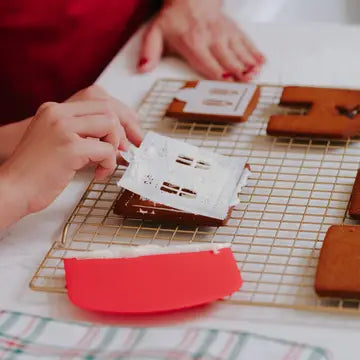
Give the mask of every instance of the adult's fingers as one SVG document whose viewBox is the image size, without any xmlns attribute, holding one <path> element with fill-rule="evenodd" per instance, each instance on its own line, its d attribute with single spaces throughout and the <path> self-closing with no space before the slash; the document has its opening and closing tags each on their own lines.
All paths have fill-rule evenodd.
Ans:
<svg viewBox="0 0 360 360">
<path fill-rule="evenodd" d="M 226 71 L 217 60 L 211 52 L 207 46 L 201 46 L 197 47 L 197 48 L 185 45 L 180 45 L 177 50 L 189 63 L 194 69 L 207 78 L 213 80 L 231 80 L 231 74 Z"/>
<path fill-rule="evenodd" d="M 239 60 L 248 65 L 248 67 L 251 66 L 255 67 L 258 64 L 256 59 L 254 56 L 244 44 L 240 39 L 231 39 L 230 43 L 229 41 L 229 46 L 231 50 L 232 50 Z"/>
<path fill-rule="evenodd" d="M 245 46 L 241 42 L 240 40 L 232 40 L 229 44 L 231 50 L 239 60 L 243 62 L 245 66 L 243 73 L 243 77 L 247 80 L 249 80 L 259 67 L 260 66 L 258 62 Z"/>
<path fill-rule="evenodd" d="M 239 30 L 240 34 L 239 38 L 239 42 L 244 45 L 248 52 L 250 54 L 256 59 L 257 65 L 263 65 L 265 61 L 265 57 L 264 56 L 256 47 L 248 37 L 244 33 Z"/>
<path fill-rule="evenodd" d="M 234 78 L 238 80 L 243 81 L 247 80 L 246 75 L 249 64 L 241 59 L 237 57 L 237 56 L 230 48 L 227 39 L 222 40 L 224 41 L 217 41 L 211 45 L 211 50 L 214 55 L 217 59 L 220 64 L 225 68 L 227 72 L 231 73 Z"/>
<path fill-rule="evenodd" d="M 138 65 L 138 71 L 142 73 L 143 72 L 147 72 L 153 70 L 157 66 L 160 61 L 163 51 L 163 42 L 164 42 L 161 28 L 155 23 L 151 23 L 146 30 L 143 39 L 141 47 L 139 60 Z"/>
</svg>

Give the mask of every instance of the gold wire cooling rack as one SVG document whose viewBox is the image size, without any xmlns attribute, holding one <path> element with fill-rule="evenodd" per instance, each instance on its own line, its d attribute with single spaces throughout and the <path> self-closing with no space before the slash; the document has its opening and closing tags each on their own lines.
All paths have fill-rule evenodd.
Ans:
<svg viewBox="0 0 360 360">
<path fill-rule="evenodd" d="M 189 143 L 210 149 L 226 155 L 246 158 L 252 169 L 252 176 L 241 197 L 241 204 L 233 211 L 228 225 L 218 228 L 188 228 L 180 226 L 170 226 L 120 217 L 113 213 L 114 200 L 120 195 L 116 184 L 125 168 L 119 166 L 108 181 L 91 183 L 66 223 L 60 241 L 54 243 L 30 282 L 31 289 L 52 292 L 66 292 L 62 258 L 66 256 L 68 251 L 92 250 L 127 244 L 137 245 L 150 243 L 164 245 L 198 242 L 231 242 L 233 251 L 244 281 L 242 288 L 225 301 L 238 304 L 274 306 L 300 309 L 359 312 L 360 301 L 317 297 L 313 288 L 317 261 L 324 236 L 330 224 L 353 223 L 347 216 L 347 207 L 357 169 L 359 165 L 360 139 L 344 140 L 316 140 L 266 136 L 266 127 L 269 115 L 275 110 L 279 111 L 278 103 L 282 92 L 281 86 L 262 85 L 260 99 L 257 107 L 247 122 L 239 124 L 224 124 L 185 122 L 165 117 L 165 112 L 176 91 L 185 82 L 172 80 L 158 80 L 140 106 L 139 113 L 144 128 L 182 139 Z M 305 111 L 282 108 L 283 113 Z"/>
</svg>

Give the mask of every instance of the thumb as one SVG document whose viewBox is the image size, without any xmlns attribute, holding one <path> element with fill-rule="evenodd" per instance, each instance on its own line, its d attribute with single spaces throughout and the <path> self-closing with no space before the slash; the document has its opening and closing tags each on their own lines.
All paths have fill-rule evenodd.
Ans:
<svg viewBox="0 0 360 360">
<path fill-rule="evenodd" d="M 151 24 L 147 29 L 144 35 L 140 53 L 140 56 L 138 66 L 138 72 L 142 73 L 147 72 L 153 70 L 157 66 L 160 61 L 163 51 L 163 38 L 161 28 L 155 24 Z"/>
</svg>

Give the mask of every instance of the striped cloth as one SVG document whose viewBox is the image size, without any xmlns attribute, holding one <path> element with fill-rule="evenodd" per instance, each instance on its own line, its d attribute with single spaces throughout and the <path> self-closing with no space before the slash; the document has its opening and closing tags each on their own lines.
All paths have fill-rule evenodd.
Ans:
<svg viewBox="0 0 360 360">
<path fill-rule="evenodd" d="M 41 317 L 14 312 L 0 311 L 0 360 L 7 360 L 19 359 L 24 360 L 42 359 L 105 360 L 109 359 L 152 360 L 216 360 L 220 359 L 261 360 L 322 360 L 329 359 L 327 352 L 320 348 L 236 331 L 226 331 L 213 329 L 168 327 L 164 328 L 140 328 L 105 326 L 96 326 L 86 323 L 58 321 L 50 318 Z"/>
</svg>

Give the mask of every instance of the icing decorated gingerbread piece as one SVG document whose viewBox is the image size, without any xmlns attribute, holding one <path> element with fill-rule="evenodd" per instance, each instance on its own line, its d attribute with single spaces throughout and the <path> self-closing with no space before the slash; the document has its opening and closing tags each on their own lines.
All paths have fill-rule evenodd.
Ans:
<svg viewBox="0 0 360 360">
<path fill-rule="evenodd" d="M 246 121 L 256 107 L 260 93 L 259 87 L 253 84 L 249 84 L 217 81 L 202 80 L 200 81 L 188 81 L 183 88 L 179 89 L 175 96 L 166 113 L 167 116 L 183 120 L 214 122 L 241 122 Z"/>
<path fill-rule="evenodd" d="M 201 226 L 218 227 L 226 225 L 230 217 L 233 207 L 229 207 L 228 216 L 224 219 L 218 219 L 190 213 L 179 210 L 147 200 L 138 195 L 126 190 L 125 190 L 116 201 L 114 209 L 114 213 L 132 219 L 138 219 L 152 221 L 158 223 L 189 226 L 194 227 Z"/>
</svg>

